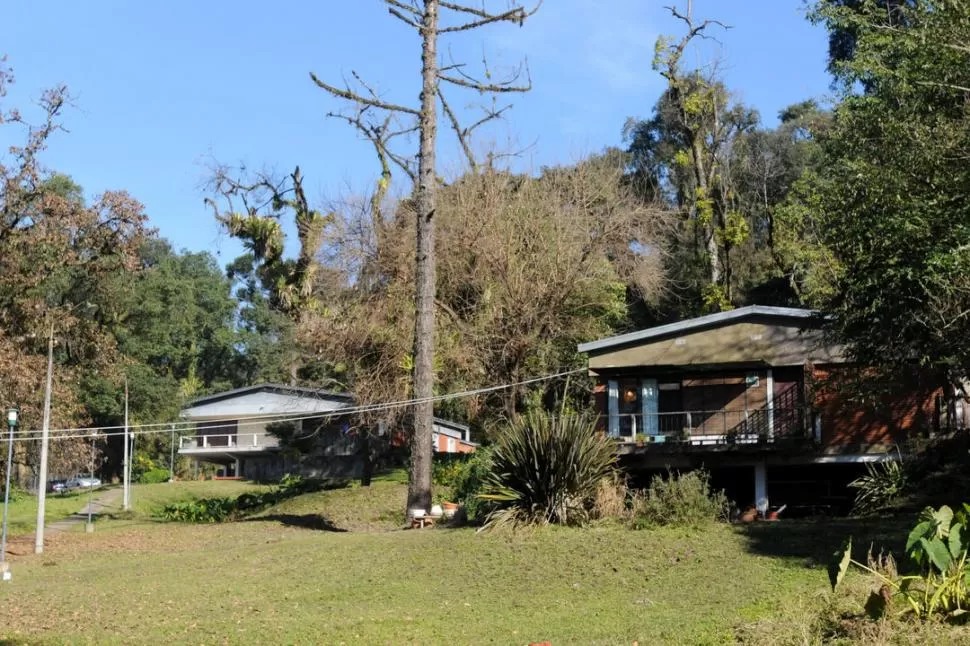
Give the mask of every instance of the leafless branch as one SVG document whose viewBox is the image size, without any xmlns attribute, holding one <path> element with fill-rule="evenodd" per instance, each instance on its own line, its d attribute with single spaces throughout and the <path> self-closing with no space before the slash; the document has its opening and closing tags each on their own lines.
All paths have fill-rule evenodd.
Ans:
<svg viewBox="0 0 970 646">
<path fill-rule="evenodd" d="M 485 19 L 495 16 L 484 10 L 442 0 L 438 3 L 442 7 L 456 12 L 465 13 Z M 518 10 L 523 12 L 523 19 L 530 17 L 538 11 L 542 4 L 542 0 L 540 0 L 530 11 L 520 7 Z"/>
<path fill-rule="evenodd" d="M 391 162 L 398 166 L 413 182 L 415 178 L 415 173 L 404 158 L 392 152 L 388 147 L 388 141 L 393 138 L 417 131 L 417 126 L 406 128 L 401 130 L 388 132 L 390 124 L 390 118 L 386 119 L 382 125 L 374 125 L 366 123 L 359 114 L 353 116 L 345 114 L 330 112 L 327 116 L 345 121 L 354 127 L 367 139 L 372 143 L 383 171 L 382 176 L 388 175 L 387 162 Z"/>
<path fill-rule="evenodd" d="M 393 16 L 397 18 L 408 25 L 414 28 L 420 32 L 424 28 L 420 24 L 410 19 L 404 15 L 399 11 L 393 7 L 389 7 L 388 12 Z"/>
<path fill-rule="evenodd" d="M 479 20 L 473 21 L 455 26 L 438 29 L 438 33 L 449 33 L 469 30 L 473 29 L 497 22 L 512 22 L 521 25 L 530 14 L 526 12 L 524 8 L 520 7 L 516 7 L 501 14 L 487 14 Z M 445 6 L 444 2 L 441 6 Z M 533 12 L 538 9 L 538 6 Z"/>
<path fill-rule="evenodd" d="M 531 90 L 532 86 L 531 76 L 528 75 L 528 68 L 525 67 L 529 82 L 525 85 L 513 85 L 514 79 L 507 82 L 497 83 L 486 83 L 469 77 L 465 78 L 457 77 L 439 73 L 438 78 L 443 81 L 450 83 L 454 85 L 476 90 L 482 93 L 497 93 L 520 92 L 527 92 Z"/>
<path fill-rule="evenodd" d="M 421 16 L 421 11 L 416 7 L 412 4 L 406 3 L 400 0 L 384 0 L 386 4 L 390 5 L 396 8 L 410 13 L 415 16 Z"/>
<path fill-rule="evenodd" d="M 454 112 L 448 103 L 444 95 L 439 86 L 438 95 L 440 100 L 445 114 L 449 120 L 472 170 L 477 170 L 477 163 L 467 140 L 467 130 L 462 128 Z"/>
<path fill-rule="evenodd" d="M 374 98 L 369 98 L 348 89 L 341 90 L 322 81 L 311 71 L 310 77 L 318 86 L 334 96 L 377 108 L 394 112 L 399 112 L 419 116 L 419 110 L 405 106 L 390 103 Z M 355 73 L 355 78 L 358 78 Z"/>
</svg>

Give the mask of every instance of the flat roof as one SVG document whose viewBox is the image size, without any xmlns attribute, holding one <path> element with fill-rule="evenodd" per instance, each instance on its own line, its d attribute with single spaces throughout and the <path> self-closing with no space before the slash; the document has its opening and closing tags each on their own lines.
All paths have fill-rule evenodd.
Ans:
<svg viewBox="0 0 970 646">
<path fill-rule="evenodd" d="M 761 317 L 784 318 L 803 320 L 821 317 L 818 311 L 796 308 L 753 305 L 676 322 L 621 335 L 606 338 L 578 345 L 578 352 L 587 353 L 662 337 L 667 335 L 711 327 L 716 327 L 750 317 Z"/>
</svg>

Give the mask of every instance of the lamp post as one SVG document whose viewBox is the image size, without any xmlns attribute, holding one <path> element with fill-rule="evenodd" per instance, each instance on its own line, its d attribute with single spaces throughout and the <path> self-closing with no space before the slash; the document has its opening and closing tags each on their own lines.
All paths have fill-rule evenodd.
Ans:
<svg viewBox="0 0 970 646">
<path fill-rule="evenodd" d="M 10 580 L 11 576 L 9 569 L 9 565 L 6 560 L 6 546 L 8 519 L 8 511 L 11 473 L 14 433 L 14 431 L 18 423 L 19 411 L 17 408 L 10 408 L 7 412 L 7 422 L 9 431 L 8 440 L 8 450 L 7 455 L 3 513 L 2 526 L 2 535 L 0 535 L 0 577 L 3 580 Z"/>
<path fill-rule="evenodd" d="M 94 488 L 93 486 L 88 486 L 87 517 L 87 521 L 85 527 L 85 531 L 88 533 L 94 532 L 94 528 L 92 514 L 92 492 Z M 94 477 L 95 460 L 96 456 L 95 445 L 97 438 L 97 432 L 95 431 L 92 438 L 91 449 L 91 454 L 90 473 L 92 480 Z"/>
</svg>

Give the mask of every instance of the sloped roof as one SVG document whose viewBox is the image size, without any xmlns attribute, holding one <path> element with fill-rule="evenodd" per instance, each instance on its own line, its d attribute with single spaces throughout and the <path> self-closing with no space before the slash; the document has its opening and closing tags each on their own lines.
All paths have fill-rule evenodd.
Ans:
<svg viewBox="0 0 970 646">
<path fill-rule="evenodd" d="M 578 345 L 578 352 L 590 353 L 681 333 L 719 326 L 740 321 L 747 318 L 762 317 L 799 320 L 803 323 L 810 319 L 820 319 L 820 314 L 813 310 L 794 308 L 753 305 L 690 319 L 585 343 Z"/>
<path fill-rule="evenodd" d="M 354 402 L 353 394 L 342 392 L 335 392 L 317 388 L 267 383 L 234 389 L 201 397 L 186 403 L 183 407 L 183 412 L 202 406 L 264 392 L 301 399 L 310 398 L 337 403 L 333 410 L 352 406 Z M 434 422 L 435 426 L 451 429 L 461 433 L 464 437 L 468 437 L 469 426 L 452 421 L 435 417 Z"/>
<path fill-rule="evenodd" d="M 312 397 L 342 402 L 349 404 L 353 402 L 353 397 L 348 393 L 339 393 L 316 388 L 267 383 L 263 383 L 199 397 L 186 403 L 184 408 L 188 408 L 234 398 L 259 392 L 267 392 L 298 397 Z"/>
</svg>

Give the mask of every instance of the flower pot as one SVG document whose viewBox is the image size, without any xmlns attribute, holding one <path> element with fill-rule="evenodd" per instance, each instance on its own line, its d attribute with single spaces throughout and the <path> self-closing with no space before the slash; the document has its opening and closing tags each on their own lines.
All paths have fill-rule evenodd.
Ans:
<svg viewBox="0 0 970 646">
<path fill-rule="evenodd" d="M 458 508 L 458 503 L 450 502 L 442 502 L 441 505 L 444 511 L 456 511 Z"/>
<path fill-rule="evenodd" d="M 743 523 L 750 523 L 754 522 L 757 518 L 758 513 L 757 509 L 751 508 L 741 514 L 740 519 Z"/>
<path fill-rule="evenodd" d="M 772 511 L 767 514 L 766 519 L 769 521 L 777 521 L 779 517 L 779 513 L 776 511 Z"/>
</svg>

